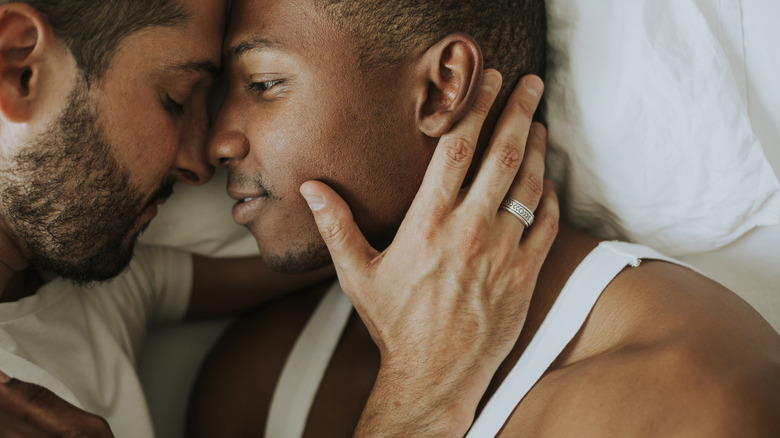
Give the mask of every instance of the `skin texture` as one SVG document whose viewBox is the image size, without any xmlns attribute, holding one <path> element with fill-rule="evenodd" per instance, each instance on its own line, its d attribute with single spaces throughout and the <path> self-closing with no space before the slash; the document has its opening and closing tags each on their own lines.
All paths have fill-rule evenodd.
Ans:
<svg viewBox="0 0 780 438">
<path fill-rule="evenodd" d="M 471 92 L 455 96 L 451 109 L 446 105 L 431 114 L 440 121 L 428 125 L 424 141 L 409 141 L 410 146 L 425 144 L 431 156 L 437 138 L 449 130 L 429 171 L 417 214 L 405 227 L 429 229 L 424 239 L 410 232 L 378 260 L 356 227 L 343 200 L 324 187 L 309 187 L 308 194 L 320 197 L 317 222 L 331 231 L 325 237 L 338 267 L 359 260 L 365 265 L 363 281 L 352 272 L 345 277 L 359 293 L 376 297 L 377 291 L 398 290 L 405 296 L 401 305 L 415 312 L 406 320 L 376 309 L 395 307 L 391 299 L 365 309 L 379 343 L 388 346 L 383 378 L 378 379 L 364 424 L 367 434 L 380 429 L 394 435 L 412 431 L 434 434 L 462 433 L 468 425 L 468 413 L 475 409 L 479 394 L 520 329 L 501 327 L 504 320 L 487 317 L 496 310 L 512 312 L 524 307 L 557 226 L 557 204 L 553 194 L 530 198 L 531 205 L 539 205 L 538 222 L 548 224 L 517 245 L 524 228 L 509 216 L 496 214 L 502 193 L 518 191 L 514 181 L 530 124 L 530 113 L 509 112 L 509 119 L 520 119 L 520 124 L 508 123 L 496 155 L 512 157 L 481 173 L 485 182 L 462 201 L 459 190 L 472 158 L 478 135 L 501 81 L 497 72 L 487 72 L 481 89 L 482 65 L 474 63 L 462 78 L 472 84 Z M 172 178 L 196 184 L 209 179 L 211 168 L 203 159 L 202 142 L 206 127 L 204 97 L 219 57 L 220 22 L 224 4 L 205 0 L 187 2 L 191 17 L 179 28 L 145 28 L 122 41 L 104 78 L 91 86 L 83 102 L 71 98 L 80 79 L 71 56 L 32 7 L 16 4 L 3 6 L 0 18 L 7 26 L 0 26 L 0 64 L 4 67 L 0 90 L 3 145 L 2 166 L 12 168 L 41 134 L 50 131 L 70 101 L 91 111 L 90 129 L 106 148 L 98 157 L 126 171 L 128 184 L 114 182 L 111 194 L 120 185 L 137 194 L 143 209 L 128 233 L 116 237 L 130 246 L 135 233 L 154 217 L 161 184 Z M 296 279 L 271 273 L 266 267 L 223 260 L 215 273 L 214 263 L 195 257 L 195 285 L 188 315 L 206 316 L 241 309 L 293 289 L 332 276 L 332 268 Z M 3 377 L 0 382 L 1 434 L 36 431 L 62 436 L 111 436 L 107 421 L 68 405 L 44 387 Z M 41 279 L 27 277 L 39 261 L 4 209 L 0 211 L 0 228 L 2 300 L 13 301 L 35 293 Z M 443 306 L 461 318 L 473 313 L 452 311 L 472 306 L 476 312 L 470 318 L 477 330 L 454 341 L 452 351 L 466 351 L 456 373 L 434 373 L 444 364 L 451 365 L 454 357 L 429 335 L 446 331 L 421 329 L 416 323 L 437 312 Z M 309 268 L 327 261 L 322 255 L 296 249 L 292 257 L 281 257 L 288 271 L 301 270 L 300 258 Z M 105 215 L 87 195 L 68 199 L 50 199 L 53 208 L 93 207 L 95 216 Z M 463 239 L 480 242 L 457 263 L 449 263 L 452 248 L 462 248 Z M 17 181 L 3 181 L 4 187 L 16 188 L 43 170 L 29 165 Z M 408 298 L 422 290 L 429 292 L 432 306 L 421 308 Z M 386 126 L 372 125 L 366 117 L 361 127 L 369 133 L 376 128 L 380 138 L 392 135 Z M 255 175 L 234 178 L 232 183 L 257 188 Z M 441 47 L 448 53 L 470 48 L 459 40 Z M 483 377 L 472 384 L 464 381 L 463 370 L 476 371 Z M 86 177 L 79 189 L 94 189 L 101 178 Z M 78 222 L 58 224 L 62 235 L 78 229 Z M 535 107 L 542 87 L 537 78 L 534 97 L 526 106 Z M 67 162 L 74 157 L 54 151 L 47 153 Z M 463 276 L 470 281 L 451 284 L 452 275 Z M 381 219 L 399 225 L 401 214 Z M 486 351 L 494 354 L 491 362 L 479 360 Z M 466 236 L 460 232 L 466 224 L 476 224 Z M 448 388 L 458 388 L 465 398 L 455 397 Z M 313 239 L 322 254 L 326 248 L 321 240 Z M 415 356 L 426 359 L 409 363 L 403 359 Z M 492 264 L 514 269 L 490 270 Z M 378 155 L 374 153 L 375 166 L 382 169 Z M 261 284 L 278 290 L 256 290 Z M 452 299 L 470 293 L 471 300 Z M 292 193 L 282 188 L 280 200 Z M 317 227 L 310 227 L 310 236 L 317 236 Z M 338 241 L 353 243 L 339 249 Z M 420 179 L 426 165 L 419 163 Z M 435 296 L 451 297 L 441 303 Z M 498 338 L 502 348 L 492 348 Z M 520 285 L 526 294 L 515 293 Z"/>
<path fill-rule="evenodd" d="M 0 302 L 13 302 L 35 294 L 43 283 L 36 268 L 45 268 L 78 281 L 102 280 L 118 274 L 128 262 L 136 236 L 152 219 L 168 195 L 173 181 L 198 184 L 208 181 L 213 169 L 205 159 L 205 141 L 209 124 L 205 100 L 219 67 L 226 3 L 212 0 L 187 0 L 188 18 L 176 26 L 142 28 L 121 41 L 106 73 L 88 87 L 69 50 L 34 8 L 18 2 L 0 6 L 0 193 Z M 296 278 L 274 273 L 257 260 L 208 260 L 196 256 L 193 296 L 188 311 L 189 317 L 224 315 L 240 311 L 277 295 L 333 277 L 332 268 Z M 11 378 L 0 373 L 0 436 L 113 436 L 106 420 L 68 404 L 46 388 Z M 58 364 L 39 364 L 56 374 Z"/>
<path fill-rule="evenodd" d="M 753 309 L 725 288 L 685 268 L 667 263 L 647 261 L 620 274 L 605 290 L 579 334 L 517 408 L 503 430 L 503 436 L 777 436 L 780 426 L 773 413 L 780 404 L 780 337 Z M 264 50 L 229 60 L 230 90 L 211 144 L 211 159 L 233 171 L 250 173 L 278 157 L 296 157 L 298 142 L 282 147 L 284 136 L 277 131 L 276 121 L 284 119 L 288 130 L 311 125 L 329 141 L 305 146 L 323 154 L 316 161 L 291 159 L 282 177 L 272 179 L 275 187 L 285 187 L 285 178 L 291 180 L 289 192 L 305 178 L 323 179 L 356 205 L 378 205 L 379 215 L 354 209 L 356 224 L 379 223 L 395 232 L 385 207 L 408 203 L 406 181 L 419 182 L 418 170 L 427 162 L 431 154 L 414 142 L 406 149 L 383 155 L 375 153 L 391 149 L 383 136 L 361 130 L 362 117 L 391 117 L 397 138 L 416 137 L 424 147 L 424 113 L 419 90 L 430 91 L 430 70 L 441 68 L 444 50 L 425 53 L 418 58 L 397 68 L 405 72 L 402 85 L 379 73 L 351 76 L 349 40 L 300 2 L 238 1 L 226 44 L 229 49 L 248 39 L 274 41 L 284 52 Z M 192 410 L 191 430 L 205 436 L 253 434 L 263 429 L 263 417 L 283 362 L 277 356 L 286 355 L 320 295 L 315 291 L 263 309 L 239 322 L 222 341 L 205 368 Z M 388 348 L 369 319 L 366 327 L 353 317 L 327 372 L 307 424 L 305 436 L 348 436 L 368 431 L 359 418 L 366 402 L 369 411 L 376 399 L 368 394 L 389 377 L 378 365 L 387 365 Z M 492 393 L 529 343 L 573 270 L 600 240 L 564 225 L 544 264 L 529 305 L 520 337 L 490 383 L 482 404 Z M 317 243 L 305 206 L 264 200 L 247 216 L 263 222 L 262 229 L 250 225 L 263 251 L 281 256 Z M 356 247 L 339 229 L 331 230 L 316 210 L 315 217 L 330 247 Z M 478 63 L 479 51 L 462 50 L 446 68 L 456 76 Z M 382 175 L 372 171 L 379 159 L 392 175 L 399 161 L 403 175 L 388 192 Z M 524 159 L 543 156 L 544 132 L 532 133 Z M 361 317 L 383 301 L 349 294 Z M 246 88 L 253 80 L 270 81 L 264 94 L 251 98 Z M 402 104 L 388 109 L 382 100 L 388 88 Z M 295 224 L 296 246 L 283 245 L 289 224 Z M 341 278 L 365 265 L 336 264 Z M 528 193 L 542 192 L 541 181 L 527 178 Z M 341 156 L 360 157 L 359 164 L 340 167 Z M 352 125 L 343 124 L 343 113 L 360 115 Z M 330 94 L 336 77 L 343 96 Z M 429 298 L 421 294 L 413 302 L 426 307 Z M 394 435 L 383 429 L 372 429 L 370 435 Z M 452 89 L 469 88 L 470 81 L 460 81 Z M 406 412 L 413 416 L 418 406 L 410 403 Z M 461 411 L 462 416 L 470 419 L 474 411 Z M 440 435 L 463 435 L 462 429 Z M 274 351 L 274 359 L 266 360 L 266 351 Z M 283 201 L 288 196 L 281 190 L 275 192 Z M 333 104 L 348 108 L 341 112 L 333 109 Z M 323 193 L 317 186 L 307 185 L 313 192 Z M 481 373 L 472 373 L 472 380 L 481 380 Z M 443 332 L 458 338 L 458 330 Z M 445 312 L 434 319 L 448 320 Z M 380 182 L 365 182 L 368 175 Z"/>
<path fill-rule="evenodd" d="M 27 56 L 12 58 L 6 57 L 4 82 L 1 168 L 14 170 L 0 176 L 0 188 L 18 198 L 2 203 L 0 213 L 0 230 L 10 270 L 3 273 L 3 285 L 30 260 L 33 265 L 57 266 L 45 259 L 68 258 L 73 272 L 84 272 L 83 262 L 100 254 L 104 242 L 114 242 L 109 248 L 119 247 L 124 256 L 105 272 L 97 272 L 96 280 L 118 273 L 126 262 L 136 235 L 156 214 L 157 206 L 169 193 L 170 182 L 202 183 L 209 179 L 213 169 L 204 161 L 203 150 L 207 127 L 206 96 L 220 62 L 219 49 L 225 6 L 219 2 L 194 1 L 191 6 L 192 16 L 184 24 L 170 28 L 148 28 L 135 33 L 121 43 L 109 70 L 100 82 L 87 89 L 72 57 L 33 8 L 18 4 L 3 6 L 6 29 L 2 39 L 7 53 L 19 53 L 18 47 L 32 47 Z M 73 177 L 58 188 L 69 193 L 40 193 L 39 202 L 52 210 L 33 227 L 24 216 L 10 220 L 12 203 L 23 203 L 30 191 L 22 188 L 36 181 L 48 181 L 59 186 L 44 163 L 50 162 L 57 168 L 84 168 L 83 162 L 76 161 L 80 150 L 96 155 L 87 148 L 94 140 L 105 145 L 100 155 L 82 161 L 95 162 L 96 171 L 82 175 L 82 182 Z M 61 111 L 69 105 L 90 115 L 82 128 L 88 137 L 71 141 L 73 153 L 62 152 L 53 144 L 47 148 L 38 141 L 43 134 L 55 139 L 63 129 Z M 118 217 L 119 227 L 90 227 L 82 217 L 89 211 L 93 216 Z M 98 245 L 81 249 L 74 237 L 85 228 L 91 228 Z M 113 167 L 120 170 L 121 177 L 109 171 L 109 178 L 119 178 L 108 185 L 100 170 Z M 35 147 L 41 150 L 36 161 L 27 160 Z M 172 106 L 171 100 L 183 105 L 183 113 Z M 76 279 L 89 280 L 91 276 L 75 274 Z M 39 229 L 58 230 L 53 234 L 41 233 Z M 73 197 L 74 185 L 83 196 Z"/>
<path fill-rule="evenodd" d="M 424 433 L 433 436 L 465 432 L 482 390 L 518 334 L 528 296 L 533 287 L 540 254 L 544 254 L 556 229 L 557 213 L 540 214 L 539 236 L 518 247 L 522 226 L 509 215 L 498 214 L 498 205 L 517 175 L 533 111 L 542 92 L 538 78 L 533 96 L 526 85 L 518 106 L 521 123 L 507 126 L 511 137 L 498 140 L 466 201 L 458 194 L 477 143 L 477 134 L 491 106 L 483 102 L 476 106 L 478 115 L 466 116 L 471 102 L 478 98 L 482 63 L 472 39 L 464 35 L 445 39 L 432 50 L 423 63 L 404 64 L 392 69 L 367 72 L 357 68 L 355 49 L 351 42 L 306 8 L 306 2 L 250 2 L 235 3 L 225 44 L 228 92 L 213 129 L 209 155 L 213 164 L 226 167 L 230 174 L 228 193 L 237 200 L 233 218 L 254 232 L 263 259 L 271 268 L 295 272 L 308 270 L 328 261 L 326 249 L 359 255 L 360 263 L 334 261 L 336 269 L 382 352 L 382 369 L 356 435 Z M 444 185 L 431 180 L 420 193 L 425 200 L 406 217 L 411 221 L 395 248 L 379 253 L 342 226 L 353 218 L 370 243 L 380 248 L 394 234 L 416 194 L 438 138 L 458 123 L 474 128 L 469 143 L 463 133 L 455 134 L 440 160 L 459 175 Z M 318 213 L 319 233 L 300 191 L 307 193 L 313 206 L 325 199 L 323 182 L 349 203 L 352 213 L 329 219 Z M 519 196 L 535 209 L 541 195 L 542 171 L 534 172 L 536 188 L 529 197 Z M 411 77 L 414 93 L 396 93 Z M 347 93 L 333 85 L 333 77 L 349 89 L 361 92 Z M 495 244 L 504 248 L 497 256 L 485 250 Z M 325 51 L 311 42 L 328 41 Z M 313 178 L 319 181 L 300 189 L 302 183 Z M 398 296 L 383 297 L 390 289 L 399 291 Z M 420 294 L 427 298 L 425 306 L 415 299 Z M 443 314 L 453 316 L 447 320 L 430 317 Z M 498 86 L 488 88 L 494 100 Z M 452 347 L 448 351 L 441 348 L 443 341 Z M 446 197 L 443 186 L 453 188 Z M 518 179 L 517 187 L 529 187 Z"/>
<path fill-rule="evenodd" d="M 428 160 L 417 160 L 419 156 L 431 157 L 435 143 L 404 134 L 413 131 L 415 120 L 409 109 L 413 103 L 400 98 L 392 91 L 401 87 L 409 73 L 406 68 L 366 75 L 349 62 L 335 63 L 327 60 L 352 58 L 351 48 L 334 33 L 317 33 L 301 27 L 292 32 L 286 27 L 268 28 L 263 34 L 264 41 L 255 41 L 252 25 L 260 10 L 275 18 L 280 12 L 284 17 L 307 13 L 294 4 L 266 5 L 259 2 L 240 2 L 234 6 L 225 54 L 232 61 L 226 66 L 229 82 L 228 92 L 214 127 L 211 152 L 212 162 L 226 166 L 230 171 L 229 194 L 237 200 L 254 198 L 236 207 L 242 211 L 236 220 L 250 229 L 257 238 L 263 258 L 273 268 L 299 273 L 331 261 L 306 204 L 298 191 L 303 182 L 314 179 L 328 183 L 348 202 L 369 240 L 377 244 L 388 243 L 389 229 L 397 228 L 421 181 Z M 275 41 L 304 49 L 290 56 Z M 325 37 L 328 50 L 322 51 L 308 41 Z M 366 113 L 364 98 L 369 89 L 376 104 Z M 345 88 L 364 91 L 359 93 L 346 93 Z M 326 71 L 318 71 L 316 65 L 326 66 Z M 252 82 L 262 83 L 250 89 Z"/>
</svg>

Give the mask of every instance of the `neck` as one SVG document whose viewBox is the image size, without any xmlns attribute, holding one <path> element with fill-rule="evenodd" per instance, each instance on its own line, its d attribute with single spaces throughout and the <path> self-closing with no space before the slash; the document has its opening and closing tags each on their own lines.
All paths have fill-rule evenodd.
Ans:
<svg viewBox="0 0 780 438">
<path fill-rule="evenodd" d="M 11 233 L 6 230 L 0 222 L 0 300 L 5 299 L 12 291 L 7 290 L 15 277 L 19 277 L 29 265 L 29 262 L 11 236 Z"/>
<path fill-rule="evenodd" d="M 532 298 L 524 327 L 519 342 L 523 347 L 517 351 L 518 354 L 522 352 L 533 337 L 550 310 L 567 281 L 576 268 L 589 253 L 597 246 L 601 239 L 576 229 L 561 221 L 558 234 L 544 263 L 537 282 L 537 287 Z"/>
</svg>

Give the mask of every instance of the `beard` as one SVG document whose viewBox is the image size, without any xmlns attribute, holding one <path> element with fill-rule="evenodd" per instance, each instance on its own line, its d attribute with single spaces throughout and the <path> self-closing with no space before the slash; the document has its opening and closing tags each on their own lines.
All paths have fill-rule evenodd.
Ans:
<svg viewBox="0 0 780 438">
<path fill-rule="evenodd" d="M 268 267 L 277 272 L 294 275 L 307 273 L 326 266 L 332 263 L 329 251 L 326 245 L 314 228 L 314 233 L 310 239 L 306 240 L 307 230 L 297 230 L 294 234 L 288 229 L 271 233 L 273 236 L 265 233 L 267 227 L 274 225 L 260 222 L 260 230 L 256 230 L 250 225 L 246 227 L 254 234 L 261 258 Z M 229 171 L 227 187 L 239 187 L 249 192 L 262 192 L 272 202 L 278 202 L 282 200 L 277 194 L 277 190 L 272 183 L 259 175 L 251 175 L 233 171 Z"/>
<path fill-rule="evenodd" d="M 277 272 L 294 275 L 307 273 L 331 264 L 332 260 L 328 248 L 322 240 L 301 245 L 294 249 L 289 249 L 283 254 L 263 254 L 263 250 L 261 246 L 261 257 L 266 265 L 271 269 Z"/>
<path fill-rule="evenodd" d="M 125 269 L 132 258 L 133 249 L 140 229 L 133 233 L 145 208 L 156 200 L 169 196 L 172 192 L 173 181 L 165 181 L 148 203 L 144 204 L 144 195 L 132 186 L 128 169 L 117 162 L 90 100 L 85 82 L 81 79 L 72 91 L 65 109 L 54 123 L 33 141 L 23 147 L 22 152 L 12 159 L 12 167 L 2 172 L 0 188 L 4 186 L 0 203 L 3 214 L 19 242 L 26 250 L 31 264 L 42 271 L 49 272 L 82 284 L 113 278 Z"/>
</svg>

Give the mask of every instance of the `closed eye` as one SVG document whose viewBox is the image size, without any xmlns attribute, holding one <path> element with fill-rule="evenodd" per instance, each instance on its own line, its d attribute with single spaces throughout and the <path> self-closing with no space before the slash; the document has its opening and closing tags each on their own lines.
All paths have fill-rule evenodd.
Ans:
<svg viewBox="0 0 780 438">
<path fill-rule="evenodd" d="M 185 110 L 184 105 L 178 102 L 173 99 L 168 95 L 166 95 L 165 103 L 164 104 L 166 108 L 172 115 L 177 116 L 181 116 L 185 114 Z"/>
</svg>

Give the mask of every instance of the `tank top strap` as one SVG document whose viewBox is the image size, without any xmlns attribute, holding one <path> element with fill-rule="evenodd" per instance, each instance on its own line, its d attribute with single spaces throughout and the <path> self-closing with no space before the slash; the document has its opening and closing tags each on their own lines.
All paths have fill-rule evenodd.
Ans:
<svg viewBox="0 0 780 438">
<path fill-rule="evenodd" d="M 328 365 L 349 319 L 353 307 L 337 281 L 326 293 L 300 335 L 288 357 L 274 392 L 266 424 L 265 436 L 277 438 L 300 438 L 303 434 L 310 409 Z"/>
<path fill-rule="evenodd" d="M 642 259 L 656 259 L 690 267 L 644 246 L 622 242 L 601 242 L 574 271 L 533 339 L 515 366 L 500 386 L 468 433 L 466 437 L 493 437 L 498 433 L 517 405 L 581 328 L 601 293 L 617 274 L 627 266 L 638 266 Z M 302 332 L 288 357 L 274 392 L 264 436 L 284 438 L 298 438 L 303 435 L 309 412 L 327 367 L 349 319 L 353 307 L 336 282 L 323 298 Z"/>
<path fill-rule="evenodd" d="M 515 408 L 579 331 L 602 292 L 613 279 L 627 266 L 638 267 L 642 259 L 653 259 L 666 261 L 677 264 L 682 263 L 663 255 L 652 249 L 642 245 L 614 241 L 600 243 L 581 263 L 572 274 L 539 329 L 518 361 L 486 405 L 479 417 L 472 426 L 466 437 L 471 438 L 493 437 L 497 435 Z"/>
</svg>

